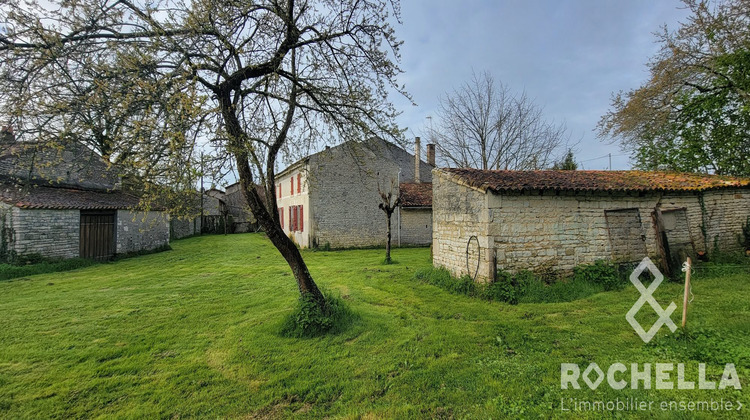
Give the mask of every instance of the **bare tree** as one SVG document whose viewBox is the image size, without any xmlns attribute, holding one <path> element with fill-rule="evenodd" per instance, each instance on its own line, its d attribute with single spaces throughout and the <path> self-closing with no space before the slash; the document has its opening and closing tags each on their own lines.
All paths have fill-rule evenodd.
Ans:
<svg viewBox="0 0 750 420">
<path fill-rule="evenodd" d="M 167 1 L 83 0 L 72 2 L 62 0 L 28 1 L 18 4 L 0 3 L 0 19 L 7 29 L 0 35 L 1 97 L 7 106 L 11 100 L 32 103 L 31 96 L 52 86 L 60 86 L 60 97 L 49 97 L 51 112 L 33 112 L 34 118 L 26 118 L 29 106 L 14 115 L 19 131 L 40 134 L 42 126 L 59 133 L 73 126 L 69 116 L 74 104 L 86 108 L 87 89 L 74 89 L 74 85 L 91 77 L 94 86 L 112 87 L 103 75 L 119 74 L 119 86 L 134 86 L 119 90 L 125 103 L 135 102 L 146 106 L 124 114 L 138 122 L 134 127 L 160 127 L 167 116 L 175 123 L 160 136 L 140 136 L 136 130 L 124 130 L 123 152 L 158 152 L 161 159 L 143 162 L 178 171 L 179 160 L 169 159 L 179 150 L 187 128 L 210 137 L 216 159 L 228 159 L 236 170 L 249 208 L 270 239 L 290 266 L 302 296 L 310 296 L 322 306 L 326 303 L 294 243 L 286 236 L 280 226 L 275 193 L 260 195 L 256 186 L 275 192 L 275 169 L 279 152 L 322 138 L 360 139 L 375 135 L 397 139 L 401 134 L 393 122 L 396 113 L 388 99 L 389 87 L 406 95 L 396 83 L 400 44 L 387 20 L 388 11 L 399 12 L 397 0 L 263 0 L 255 1 L 185 0 Z M 70 77 L 93 67 L 98 70 L 85 77 Z M 190 112 L 173 112 L 183 106 Z"/>
<path fill-rule="evenodd" d="M 391 218 L 396 208 L 400 205 L 401 199 L 399 195 L 397 195 L 397 190 L 398 190 L 395 179 L 391 178 L 390 183 L 390 188 L 386 191 L 382 190 L 378 180 L 378 192 L 382 201 L 378 206 L 386 215 L 387 227 L 387 234 L 386 251 L 385 264 L 391 264 L 391 243 L 392 235 Z"/>
<path fill-rule="evenodd" d="M 524 93 L 517 95 L 512 93 L 509 88 L 501 83 L 496 84 L 492 76 L 485 72 L 479 75 L 474 73 L 471 80 L 452 92 L 441 97 L 437 118 L 439 123 L 434 127 L 428 127 L 428 136 L 436 143 L 441 156 L 452 166 L 485 169 L 528 170 L 548 167 L 552 162 L 558 149 L 566 142 L 568 136 L 565 124 L 556 124 L 545 120 L 539 107 Z"/>
</svg>

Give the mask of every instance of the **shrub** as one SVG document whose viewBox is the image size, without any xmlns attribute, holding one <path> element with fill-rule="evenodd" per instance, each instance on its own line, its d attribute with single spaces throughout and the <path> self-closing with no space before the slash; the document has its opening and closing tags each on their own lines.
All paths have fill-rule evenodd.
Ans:
<svg viewBox="0 0 750 420">
<path fill-rule="evenodd" d="M 355 318 L 347 304 L 340 298 L 324 291 L 325 305 L 321 308 L 310 293 L 301 295 L 294 309 L 284 320 L 281 327 L 281 335 L 286 337 L 301 338 L 308 338 L 320 336 L 326 334 L 334 334 L 343 331 Z"/>
<path fill-rule="evenodd" d="M 742 225 L 742 230 L 744 238 L 744 246 L 746 250 L 750 250 L 750 216 L 747 216 L 746 223 Z"/>
<path fill-rule="evenodd" d="M 617 267 L 612 263 L 602 260 L 597 260 L 594 264 L 578 266 L 574 268 L 574 273 L 573 280 L 593 284 L 599 284 L 603 286 L 605 290 L 613 290 L 621 287 L 624 283 L 623 279 L 619 276 Z"/>
</svg>

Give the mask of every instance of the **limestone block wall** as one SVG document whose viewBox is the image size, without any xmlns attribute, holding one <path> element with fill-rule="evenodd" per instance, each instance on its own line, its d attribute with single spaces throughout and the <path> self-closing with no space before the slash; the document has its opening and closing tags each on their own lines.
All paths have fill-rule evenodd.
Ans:
<svg viewBox="0 0 750 420">
<path fill-rule="evenodd" d="M 51 258 L 74 258 L 79 256 L 80 232 L 80 210 L 72 210 L 24 209 L 13 207 L 9 213 L 12 230 L 10 234 L 11 240 L 11 247 L 18 255 L 29 254 L 39 254 Z"/>
<path fill-rule="evenodd" d="M 656 256 L 655 234 L 652 227 L 651 214 L 660 198 L 658 194 L 648 194 L 641 196 L 634 194 L 578 193 L 533 192 L 524 193 L 488 194 L 490 217 L 489 233 L 492 237 L 497 254 L 497 268 L 510 271 L 548 266 L 561 270 L 570 270 L 579 264 L 588 264 L 600 259 L 638 261 L 647 255 Z M 616 223 L 623 219 L 610 217 L 608 222 L 606 211 L 626 210 L 634 217 L 640 218 L 640 229 L 635 225 L 629 223 L 623 231 L 613 233 L 613 239 L 624 231 L 637 237 L 631 239 L 630 244 L 641 242 L 644 246 L 631 251 L 629 256 L 625 256 L 613 244 L 609 229 L 624 226 Z"/>
<path fill-rule="evenodd" d="M 740 250 L 742 226 L 750 215 L 750 191 L 738 189 L 719 190 L 700 193 L 689 192 L 669 193 L 654 192 L 632 193 L 530 191 L 521 193 L 485 193 L 457 183 L 439 171 L 433 174 L 433 264 L 445 267 L 456 275 L 467 274 L 466 245 L 471 233 L 478 236 L 481 250 L 479 278 L 487 280 L 492 274 L 491 255 L 496 252 L 498 268 L 509 271 L 546 267 L 566 271 L 582 264 L 589 264 L 600 259 L 622 262 L 637 261 L 646 256 L 660 258 L 656 242 L 656 232 L 652 215 L 657 204 L 664 214 L 679 215 L 669 222 L 667 237 L 676 245 L 681 244 L 682 252 L 711 251 L 716 248 L 722 251 Z"/>
<path fill-rule="evenodd" d="M 168 215 L 163 212 L 152 211 L 146 212 L 137 212 L 126 210 L 117 210 L 116 244 L 116 253 L 120 254 L 145 250 L 151 250 L 169 244 L 170 232 Z"/>
<path fill-rule="evenodd" d="M 428 245 L 432 243 L 432 212 L 431 208 L 401 208 L 400 210 L 400 241 L 402 245 Z M 397 213 L 393 213 L 392 220 L 393 226 L 395 231 L 395 224 Z M 393 233 L 393 244 L 397 243 L 396 232 Z"/>
<path fill-rule="evenodd" d="M 310 238 L 311 246 L 323 246 L 327 243 L 334 248 L 356 247 L 384 245 L 386 240 L 386 218 L 384 212 L 377 207 L 381 200 L 378 190 L 378 181 L 382 188 L 389 188 L 391 178 L 398 182 L 398 166 L 392 161 L 380 158 L 370 151 L 361 149 L 353 151 L 345 148 L 332 148 L 327 153 L 310 157 L 308 181 L 309 195 Z M 394 194 L 398 193 L 396 184 Z"/>
<path fill-rule="evenodd" d="M 487 198 L 484 193 L 472 188 L 458 184 L 447 178 L 445 174 L 436 170 L 432 171 L 433 190 L 433 265 L 440 267 L 446 267 L 454 276 L 461 276 L 469 273 L 467 266 L 467 244 L 473 235 L 478 239 L 469 246 L 470 258 L 470 265 L 474 265 L 478 260 L 480 277 L 487 278 L 490 268 L 488 249 L 493 249 L 493 244 L 489 243 L 489 213 L 487 207 Z M 478 256 L 475 251 L 475 243 L 479 244 Z"/>
</svg>

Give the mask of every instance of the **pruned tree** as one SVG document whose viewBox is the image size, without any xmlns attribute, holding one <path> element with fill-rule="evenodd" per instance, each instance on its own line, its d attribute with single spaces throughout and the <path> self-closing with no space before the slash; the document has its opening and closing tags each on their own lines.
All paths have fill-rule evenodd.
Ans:
<svg viewBox="0 0 750 420">
<path fill-rule="evenodd" d="M 744 0 L 722 0 L 714 2 L 683 0 L 686 7 L 693 14 L 673 32 L 666 27 L 656 36 L 661 49 L 648 63 L 650 78 L 641 86 L 627 92 L 619 92 L 613 97 L 611 110 L 601 118 L 598 128 L 600 138 L 605 141 L 619 141 L 624 151 L 629 151 L 637 167 L 644 169 L 666 169 L 746 176 L 750 175 L 750 3 Z"/>
<path fill-rule="evenodd" d="M 398 187 L 395 179 L 391 178 L 390 183 L 390 187 L 386 190 L 382 189 L 378 179 L 378 192 L 382 200 L 378 206 L 386 215 L 387 229 L 386 254 L 385 261 L 386 265 L 391 263 L 391 251 L 392 229 L 391 221 L 393 213 L 399 206 L 401 202 L 401 198 L 398 193 Z"/>
<path fill-rule="evenodd" d="M 61 97 L 38 98 L 49 105 L 31 113 L 35 118 L 27 118 L 32 106 L 21 107 L 14 115 L 19 130 L 35 136 L 45 124 L 52 137 L 76 128 L 70 115 L 78 106 L 87 109 L 88 88 L 76 88 L 78 78 L 65 75 L 84 73 L 93 66 L 98 70 L 87 75 L 93 87 L 102 86 L 105 91 L 117 86 L 117 102 L 138 104 L 122 111 L 130 125 L 123 132 L 120 154 L 157 151 L 160 158 L 147 164 L 177 170 L 178 152 L 187 132 L 200 133 L 210 140 L 215 159 L 226 159 L 236 170 L 249 209 L 292 269 L 301 295 L 311 297 L 321 306 L 326 303 L 295 244 L 281 231 L 275 194 L 259 195 L 256 185 L 275 192 L 275 170 L 279 153 L 322 138 L 361 139 L 373 134 L 398 139 L 401 133 L 393 122 L 396 113 L 388 99 L 389 88 L 406 95 L 395 80 L 400 71 L 397 64 L 400 45 L 387 19 L 390 12 L 399 13 L 397 0 L 281 0 L 237 1 L 201 0 L 188 1 L 56 0 L 40 2 L 33 0 L 19 4 L 1 4 L 0 21 L 5 22 L 6 31 L 0 35 L 0 60 L 2 68 L 2 102 L 33 103 L 32 95 L 58 85 Z M 141 127 L 163 136 L 138 134 Z M 174 121 L 161 131 L 163 121 Z M 106 75 L 118 75 L 115 84 Z"/>
<path fill-rule="evenodd" d="M 474 73 L 471 80 L 452 92 L 440 97 L 436 127 L 427 127 L 428 135 L 436 144 L 441 156 L 451 166 L 487 169 L 524 170 L 544 168 L 550 166 L 558 149 L 567 141 L 568 136 L 565 124 L 555 124 L 544 119 L 541 109 L 525 94 L 513 94 L 509 88 L 501 83 L 496 84 L 492 76 L 486 72 L 479 74 Z"/>
</svg>

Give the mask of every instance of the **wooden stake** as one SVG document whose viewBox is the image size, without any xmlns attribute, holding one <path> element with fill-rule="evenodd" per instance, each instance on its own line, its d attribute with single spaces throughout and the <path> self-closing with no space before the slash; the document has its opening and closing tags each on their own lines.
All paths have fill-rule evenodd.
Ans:
<svg viewBox="0 0 750 420">
<path fill-rule="evenodd" d="M 687 308 L 688 304 L 688 299 L 690 288 L 690 280 L 692 264 L 691 260 L 688 256 L 685 277 L 685 285 L 683 305 L 682 324 L 682 328 L 684 329 L 686 325 Z"/>
</svg>

